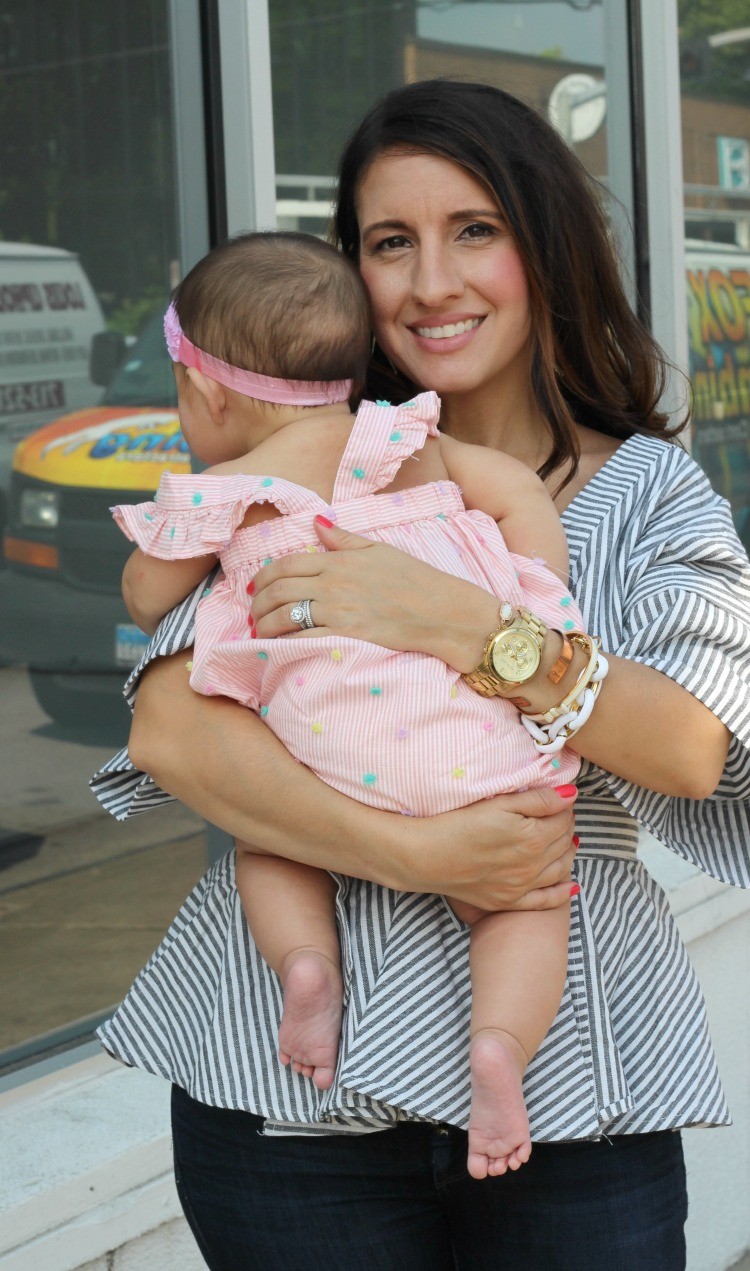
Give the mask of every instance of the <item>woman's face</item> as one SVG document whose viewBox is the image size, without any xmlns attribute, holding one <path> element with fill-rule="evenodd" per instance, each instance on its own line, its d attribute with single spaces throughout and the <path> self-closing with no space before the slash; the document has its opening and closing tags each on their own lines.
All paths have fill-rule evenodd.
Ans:
<svg viewBox="0 0 750 1271">
<path fill-rule="evenodd" d="M 530 381 L 530 318 L 528 286 L 521 258 L 496 201 L 478 180 L 458 165 L 434 154 L 387 151 L 377 158 L 368 169 L 357 194 L 357 213 L 361 237 L 360 270 L 371 297 L 375 332 L 380 346 L 394 364 L 419 386 L 445 394 L 488 390 L 505 391 Z"/>
</svg>

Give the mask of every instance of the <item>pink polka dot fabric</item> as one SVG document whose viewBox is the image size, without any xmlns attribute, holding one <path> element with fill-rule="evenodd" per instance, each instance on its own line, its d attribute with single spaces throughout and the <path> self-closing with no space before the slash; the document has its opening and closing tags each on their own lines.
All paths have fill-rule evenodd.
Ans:
<svg viewBox="0 0 750 1271">
<path fill-rule="evenodd" d="M 219 552 L 223 574 L 198 605 L 191 684 L 198 692 L 229 696 L 256 711 L 296 758 L 340 791 L 365 803 L 409 815 L 432 815 L 503 792 L 567 782 L 578 772 L 579 759 L 568 749 L 553 757 L 538 754 L 510 702 L 478 696 L 454 669 L 426 654 L 391 651 L 365 642 L 332 636 L 254 640 L 249 633 L 247 585 L 264 563 L 292 552 L 320 550 L 312 520 L 320 512 L 345 529 L 390 544 L 441 569 L 491 590 L 499 599 L 527 607 L 556 629 L 581 629 L 582 619 L 573 599 L 543 562 L 510 554 L 494 521 L 484 513 L 464 507 L 458 487 L 450 482 L 432 483 L 393 493 L 375 493 L 391 483 L 400 464 L 437 432 L 439 403 L 434 394 L 422 394 L 402 407 L 366 402 L 360 408 L 342 460 L 330 507 L 314 492 L 278 478 L 255 476 L 164 476 L 154 503 L 112 510 L 123 528 L 146 552 L 167 559 Z M 284 515 L 254 527 L 240 528 L 248 505 L 271 501 Z"/>
</svg>

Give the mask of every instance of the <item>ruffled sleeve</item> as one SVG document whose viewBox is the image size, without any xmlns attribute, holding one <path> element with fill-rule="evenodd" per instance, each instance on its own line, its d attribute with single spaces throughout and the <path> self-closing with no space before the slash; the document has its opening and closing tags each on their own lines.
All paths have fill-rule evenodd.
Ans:
<svg viewBox="0 0 750 1271">
<path fill-rule="evenodd" d="M 393 406 L 387 401 L 363 401 L 360 405 L 336 477 L 332 502 L 337 504 L 368 495 L 391 483 L 404 460 L 423 447 L 428 436 L 436 436 L 441 402 L 434 392 L 420 393 L 411 401 L 399 406 Z"/>
<path fill-rule="evenodd" d="M 424 446 L 428 437 L 437 437 L 440 412 L 440 398 L 432 391 L 418 394 L 413 400 L 391 409 L 386 444 L 381 447 L 378 457 L 376 474 L 371 487 L 377 491 L 390 484 L 404 461 Z"/>
<path fill-rule="evenodd" d="M 417 394 L 412 400 L 397 406 L 396 424 L 403 429 L 408 430 L 416 426 L 423 426 L 429 436 L 434 437 L 438 435 L 438 427 L 441 403 L 439 398 L 435 392 L 430 391 Z"/>
<path fill-rule="evenodd" d="M 734 529 L 728 504 L 714 492 L 704 474 L 687 454 L 671 446 L 661 491 L 631 542 L 624 568 L 622 638 L 611 651 L 659 670 L 703 702 L 728 727 L 733 737 L 723 778 L 714 795 L 703 801 L 673 798 L 642 789 L 608 773 L 606 781 L 620 802 L 665 845 L 712 876 L 731 884 L 750 887 L 750 564 Z"/>
<path fill-rule="evenodd" d="M 110 509 L 114 519 L 129 539 L 137 544 L 147 555 L 167 560 L 192 558 L 222 551 L 240 526 L 250 503 L 270 501 L 263 482 L 270 486 L 270 479 L 259 476 L 235 475 L 225 477 L 164 473 L 153 502 L 117 506 Z"/>
</svg>

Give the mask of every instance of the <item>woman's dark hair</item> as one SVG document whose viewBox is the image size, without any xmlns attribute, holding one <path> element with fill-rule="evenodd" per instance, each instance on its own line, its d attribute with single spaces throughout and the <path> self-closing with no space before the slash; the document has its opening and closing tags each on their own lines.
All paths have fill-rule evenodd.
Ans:
<svg viewBox="0 0 750 1271">
<path fill-rule="evenodd" d="M 239 235 L 220 244 L 199 261 L 176 288 L 173 299 L 184 332 L 198 347 L 232 365 L 266 375 L 288 379 L 326 381 L 352 378 L 357 390 L 364 383 L 370 351 L 370 312 L 368 295 L 356 267 L 330 244 L 310 235 L 294 232 L 258 232 Z"/>
<path fill-rule="evenodd" d="M 524 264 L 531 296 L 531 385 L 551 433 L 552 451 L 539 473 L 545 478 L 568 459 L 577 470 L 578 450 L 575 423 L 621 439 L 638 432 L 670 440 L 680 429 L 658 405 L 666 384 L 667 364 L 661 349 L 631 310 L 622 285 L 598 186 L 555 130 L 537 112 L 513 96 L 486 84 L 437 79 L 409 84 L 390 92 L 371 110 L 348 141 L 341 159 L 334 227 L 339 246 L 353 261 L 358 261 L 360 245 L 356 208 L 357 191 L 372 161 L 389 150 L 434 154 L 454 162 L 477 178 L 499 203 Z M 382 396 L 389 369 L 382 355 L 371 364 L 371 377 Z M 391 373 L 390 393 L 412 394 L 416 386 Z"/>
</svg>

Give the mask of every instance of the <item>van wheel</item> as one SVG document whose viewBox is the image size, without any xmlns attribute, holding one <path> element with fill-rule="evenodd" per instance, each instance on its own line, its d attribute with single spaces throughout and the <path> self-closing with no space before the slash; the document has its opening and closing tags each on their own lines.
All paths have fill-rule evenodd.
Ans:
<svg viewBox="0 0 750 1271">
<path fill-rule="evenodd" d="M 63 738 L 83 743 L 122 746 L 126 743 L 130 726 L 130 712 L 121 695 L 122 680 L 120 672 L 115 675 L 75 675 L 29 669 L 29 676 L 32 689 L 38 704 L 54 723 Z"/>
</svg>

